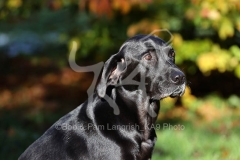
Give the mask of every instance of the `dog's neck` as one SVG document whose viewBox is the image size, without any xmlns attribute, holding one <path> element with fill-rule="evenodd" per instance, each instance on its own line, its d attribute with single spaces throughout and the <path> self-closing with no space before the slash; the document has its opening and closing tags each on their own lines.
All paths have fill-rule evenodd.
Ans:
<svg viewBox="0 0 240 160">
<path fill-rule="evenodd" d="M 145 92 L 139 89 L 134 91 L 129 92 L 127 89 L 122 86 L 121 86 L 114 89 L 113 88 L 112 94 L 113 98 L 119 107 L 120 113 L 125 114 L 129 114 L 124 111 L 132 112 L 131 113 L 129 119 L 134 119 L 134 121 L 136 122 L 131 122 L 139 126 L 139 130 L 141 133 L 144 140 L 152 139 L 151 134 L 151 133 L 154 129 L 154 124 L 157 118 L 158 113 L 160 108 L 160 104 L 159 101 L 152 101 L 149 96 L 145 94 Z M 126 117 L 126 115 L 123 116 Z M 134 114 L 134 118 L 133 117 Z"/>
</svg>

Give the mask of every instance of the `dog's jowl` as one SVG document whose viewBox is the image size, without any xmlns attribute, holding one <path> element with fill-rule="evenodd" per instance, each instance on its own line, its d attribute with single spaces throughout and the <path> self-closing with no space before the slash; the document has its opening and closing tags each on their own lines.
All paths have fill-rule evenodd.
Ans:
<svg viewBox="0 0 240 160">
<path fill-rule="evenodd" d="M 156 120 L 160 107 L 160 100 L 166 97 L 174 97 L 184 95 L 186 81 L 184 73 L 175 65 L 175 53 L 174 49 L 159 38 L 154 36 L 138 35 L 129 39 L 120 47 L 119 52 L 111 56 L 105 63 L 100 80 L 95 92 L 88 100 L 53 124 L 44 134 L 25 150 L 25 152 L 20 156 L 20 160 L 92 160 L 147 160 L 151 158 L 156 138 L 154 127 L 152 127 Z M 114 109 L 118 107 L 119 113 L 115 114 Z"/>
</svg>

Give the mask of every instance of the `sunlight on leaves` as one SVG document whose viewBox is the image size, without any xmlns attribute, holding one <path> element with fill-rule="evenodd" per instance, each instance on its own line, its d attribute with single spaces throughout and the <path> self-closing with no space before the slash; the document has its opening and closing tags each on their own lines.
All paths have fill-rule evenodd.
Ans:
<svg viewBox="0 0 240 160">
<path fill-rule="evenodd" d="M 22 0 L 8 0 L 7 2 L 7 6 L 10 8 L 19 8 L 22 4 Z"/>
<path fill-rule="evenodd" d="M 228 37 L 232 37 L 234 34 L 234 27 L 232 21 L 230 19 L 224 18 L 220 25 L 219 31 L 218 34 L 219 32 L 219 37 L 222 39 L 226 39 Z"/>
</svg>

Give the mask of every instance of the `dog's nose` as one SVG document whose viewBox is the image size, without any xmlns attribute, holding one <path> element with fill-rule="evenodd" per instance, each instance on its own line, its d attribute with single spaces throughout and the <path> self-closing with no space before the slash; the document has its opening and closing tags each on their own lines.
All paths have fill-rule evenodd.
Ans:
<svg viewBox="0 0 240 160">
<path fill-rule="evenodd" d="M 184 73 L 180 71 L 175 71 L 175 69 L 172 73 L 171 71 L 171 79 L 173 83 L 179 85 L 184 83 L 185 81 L 185 77 Z"/>
</svg>

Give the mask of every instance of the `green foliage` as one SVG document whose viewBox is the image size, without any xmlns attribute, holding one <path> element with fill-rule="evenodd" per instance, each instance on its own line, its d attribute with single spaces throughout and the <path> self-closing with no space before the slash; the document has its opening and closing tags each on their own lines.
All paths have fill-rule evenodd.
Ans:
<svg viewBox="0 0 240 160">
<path fill-rule="evenodd" d="M 179 159 L 198 160 L 212 160 L 233 159 L 239 159 L 240 155 L 236 146 L 238 146 L 239 142 L 238 136 L 239 130 L 229 131 L 221 130 L 217 131 L 219 126 L 215 128 L 213 124 L 207 126 L 196 126 L 192 124 L 184 123 L 180 124 L 185 126 L 185 130 L 177 131 L 169 128 L 163 129 L 157 132 L 158 140 L 154 151 L 153 160 L 163 159 L 164 160 L 175 160 Z"/>
<path fill-rule="evenodd" d="M 235 107 L 239 107 L 240 101 L 240 100 L 239 96 L 235 95 L 231 95 L 228 99 L 228 101 L 226 102 L 228 102 L 230 106 Z"/>
</svg>

